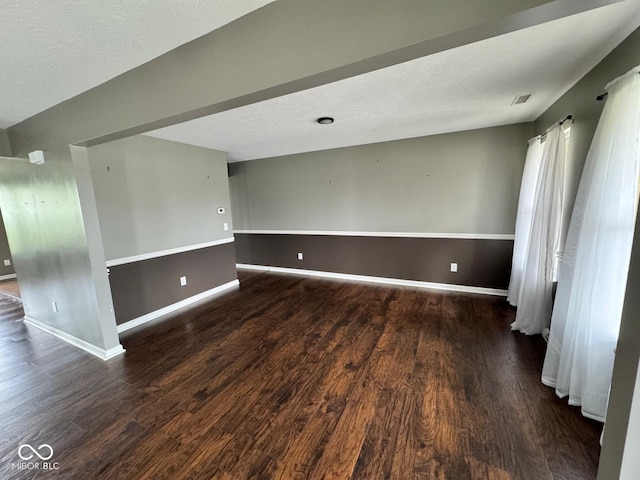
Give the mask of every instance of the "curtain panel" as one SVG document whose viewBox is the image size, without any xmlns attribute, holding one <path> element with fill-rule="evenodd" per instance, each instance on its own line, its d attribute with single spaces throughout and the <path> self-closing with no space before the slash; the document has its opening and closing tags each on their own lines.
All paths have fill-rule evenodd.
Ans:
<svg viewBox="0 0 640 480">
<path fill-rule="evenodd" d="M 528 238 L 528 246 L 521 274 L 517 305 L 516 319 L 511 326 L 512 330 L 517 330 L 528 335 L 539 334 L 549 326 L 552 309 L 552 291 L 558 251 L 560 250 L 560 243 L 564 194 L 564 183 L 568 130 L 561 124 L 555 124 L 546 131 L 546 140 L 542 145 L 541 163 L 534 196 L 531 226 Z"/>
<path fill-rule="evenodd" d="M 527 256 L 531 229 L 536 189 L 541 163 L 541 148 L 540 135 L 529 140 L 521 184 L 516 220 L 514 248 L 512 260 L 512 266 L 507 299 L 512 306 L 517 306 L 519 296 L 522 283 L 522 275 Z"/>
<path fill-rule="evenodd" d="M 560 397 L 568 396 L 570 405 L 580 405 L 585 416 L 604 422 L 623 305 L 637 210 L 640 175 L 640 76 L 638 67 L 607 85 L 608 98 L 600 119 L 585 163 L 571 220 L 563 257 L 559 270 L 559 282 L 552 319 L 549 341 L 542 374 L 543 383 L 554 388 Z"/>
</svg>

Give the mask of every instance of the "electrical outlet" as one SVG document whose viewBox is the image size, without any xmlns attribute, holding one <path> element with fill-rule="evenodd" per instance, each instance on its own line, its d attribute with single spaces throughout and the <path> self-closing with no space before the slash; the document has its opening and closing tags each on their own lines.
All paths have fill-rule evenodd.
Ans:
<svg viewBox="0 0 640 480">
<path fill-rule="evenodd" d="M 57 312 L 56 313 L 59 311 L 58 308 L 57 303 L 54 301 L 51 302 L 53 312 Z"/>
<path fill-rule="evenodd" d="M 298 260 L 303 260 L 303 254 L 302 252 L 298 252 L 297 257 Z"/>
<path fill-rule="evenodd" d="M 182 286 L 186 286 L 187 284 L 187 280 L 186 276 L 181 276 L 180 279 L 180 285 Z"/>
<path fill-rule="evenodd" d="M 223 222 L 223 227 L 224 231 L 228 231 L 229 229 L 229 224 L 225 222 L 224 224 Z"/>
<path fill-rule="evenodd" d="M 4 262 L 4 266 L 10 266 L 11 264 L 11 260 L 9 259 L 5 259 Z"/>
<path fill-rule="evenodd" d="M 451 263 L 450 270 L 452 272 L 457 272 L 458 270 L 458 264 L 456 263 Z"/>
</svg>

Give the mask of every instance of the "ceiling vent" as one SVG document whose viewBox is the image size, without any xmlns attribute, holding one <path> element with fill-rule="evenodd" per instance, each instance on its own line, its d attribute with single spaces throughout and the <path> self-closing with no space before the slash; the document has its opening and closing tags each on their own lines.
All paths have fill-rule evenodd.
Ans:
<svg viewBox="0 0 640 480">
<path fill-rule="evenodd" d="M 532 96 L 534 94 L 525 94 L 523 95 L 517 95 L 514 99 L 512 103 L 512 105 L 522 104 L 527 102 Z"/>
</svg>

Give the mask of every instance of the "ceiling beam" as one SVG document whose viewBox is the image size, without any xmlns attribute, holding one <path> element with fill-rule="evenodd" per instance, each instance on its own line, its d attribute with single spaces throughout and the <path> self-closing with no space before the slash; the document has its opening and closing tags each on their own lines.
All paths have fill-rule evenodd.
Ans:
<svg viewBox="0 0 640 480">
<path fill-rule="evenodd" d="M 341 0 L 279 0 L 107 82 L 12 127 L 9 132 L 14 154 L 21 156 L 31 150 L 72 144 L 90 146 L 118 139 L 315 87 L 518 30 L 620 1 L 616 0 L 514 0 L 507 2 L 500 0 L 451 0 L 447 2 L 432 0 L 352 0 L 348 3 Z"/>
</svg>

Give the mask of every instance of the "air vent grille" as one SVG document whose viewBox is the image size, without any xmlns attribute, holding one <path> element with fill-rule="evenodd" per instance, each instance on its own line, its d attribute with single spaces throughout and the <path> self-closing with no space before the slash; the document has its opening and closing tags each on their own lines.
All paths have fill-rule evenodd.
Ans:
<svg viewBox="0 0 640 480">
<path fill-rule="evenodd" d="M 525 103 L 531 98 L 533 94 L 525 94 L 521 95 L 517 95 L 512 103 L 512 105 L 521 104 Z"/>
</svg>

